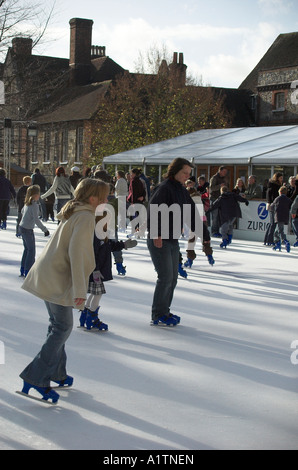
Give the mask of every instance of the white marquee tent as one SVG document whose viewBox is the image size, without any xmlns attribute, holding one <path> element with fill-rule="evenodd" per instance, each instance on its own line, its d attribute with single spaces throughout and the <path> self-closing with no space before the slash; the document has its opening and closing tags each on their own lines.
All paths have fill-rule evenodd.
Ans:
<svg viewBox="0 0 298 470">
<path fill-rule="evenodd" d="M 104 165 L 128 165 L 133 166 L 156 165 L 167 165 L 175 158 L 180 157 L 185 158 L 197 165 L 204 164 L 213 165 L 217 164 L 234 165 L 246 165 L 270 164 L 289 165 L 298 166 L 298 126 L 292 126 L 281 126 L 217 129 L 205 129 L 185 135 L 132 150 L 105 157 L 103 161 Z"/>
</svg>

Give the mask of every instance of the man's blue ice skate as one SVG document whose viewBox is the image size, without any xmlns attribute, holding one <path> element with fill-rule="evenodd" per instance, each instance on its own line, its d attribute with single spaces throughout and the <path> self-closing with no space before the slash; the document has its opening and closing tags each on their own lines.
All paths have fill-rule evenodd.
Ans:
<svg viewBox="0 0 298 470">
<path fill-rule="evenodd" d="M 181 277 L 187 278 L 187 273 L 183 268 L 182 263 L 179 263 L 178 272 Z"/>
<path fill-rule="evenodd" d="M 116 263 L 116 268 L 118 272 L 119 275 L 121 275 L 125 276 L 126 274 L 126 270 L 122 263 Z"/>
<path fill-rule="evenodd" d="M 156 325 L 169 326 L 175 326 L 177 325 L 177 321 L 174 317 L 174 316 L 170 314 L 171 315 L 164 315 L 152 321 L 152 325 L 158 326 Z"/>
<path fill-rule="evenodd" d="M 35 386 L 24 381 L 23 388 L 21 392 L 19 392 L 23 395 L 36 400 L 48 402 L 46 401 L 51 400 L 53 404 L 57 403 L 60 397 L 58 393 L 57 393 L 50 387 L 41 387 Z M 41 394 L 42 398 L 38 398 L 33 396 L 28 393 L 31 388 L 35 389 L 37 392 Z"/>
<path fill-rule="evenodd" d="M 281 252 L 281 242 L 279 241 L 275 243 L 272 249 L 275 251 L 277 251 L 277 250 Z"/>
<path fill-rule="evenodd" d="M 290 253 L 291 249 L 290 242 L 286 239 L 284 239 L 283 242 L 285 245 L 287 252 Z"/>
</svg>

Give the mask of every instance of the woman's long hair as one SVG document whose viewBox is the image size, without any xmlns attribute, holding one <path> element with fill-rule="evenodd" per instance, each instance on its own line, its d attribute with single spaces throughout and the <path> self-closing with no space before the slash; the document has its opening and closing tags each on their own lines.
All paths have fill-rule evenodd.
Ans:
<svg viewBox="0 0 298 470">
<path fill-rule="evenodd" d="M 187 160 L 183 158 L 176 158 L 169 164 L 165 178 L 174 178 L 177 173 L 181 170 L 182 170 L 184 166 L 188 166 L 192 168 L 194 168 L 193 164 Z"/>
<path fill-rule="evenodd" d="M 80 181 L 74 192 L 74 198 L 62 207 L 61 212 L 65 219 L 69 219 L 73 213 L 76 207 L 80 205 L 89 203 L 89 198 L 93 196 L 99 198 L 99 204 L 104 202 L 106 197 L 109 193 L 109 184 L 97 179 L 85 178 Z"/>
<path fill-rule="evenodd" d="M 28 206 L 32 205 L 34 195 L 40 195 L 40 189 L 39 185 L 32 185 L 27 188 L 27 189 L 24 202 L 24 205 Z"/>
</svg>

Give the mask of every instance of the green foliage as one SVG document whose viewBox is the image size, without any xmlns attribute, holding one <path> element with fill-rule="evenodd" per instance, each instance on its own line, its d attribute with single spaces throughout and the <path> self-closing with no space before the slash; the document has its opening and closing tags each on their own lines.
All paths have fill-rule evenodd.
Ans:
<svg viewBox="0 0 298 470">
<path fill-rule="evenodd" d="M 92 160 L 89 164 L 99 164 L 105 156 L 111 155 L 140 147 L 196 131 L 203 128 L 211 128 L 228 127 L 230 118 L 224 114 L 223 99 L 215 99 L 211 88 L 199 86 L 177 86 L 168 74 L 149 75 L 139 74 L 132 75 L 128 73 L 121 77 L 113 84 L 98 111 L 95 121 L 95 128 L 92 141 Z"/>
</svg>

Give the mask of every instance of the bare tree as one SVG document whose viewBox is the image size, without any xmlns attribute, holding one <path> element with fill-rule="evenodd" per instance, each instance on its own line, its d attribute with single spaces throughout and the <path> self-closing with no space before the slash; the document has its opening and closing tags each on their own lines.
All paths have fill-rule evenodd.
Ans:
<svg viewBox="0 0 298 470">
<path fill-rule="evenodd" d="M 0 60 L 4 58 L 5 55 L 13 37 L 19 36 L 32 38 L 33 42 L 33 47 L 38 43 L 44 35 L 46 29 L 53 14 L 56 0 L 54 0 L 45 6 L 45 2 L 40 2 L 33 0 L 0 0 Z"/>
</svg>

